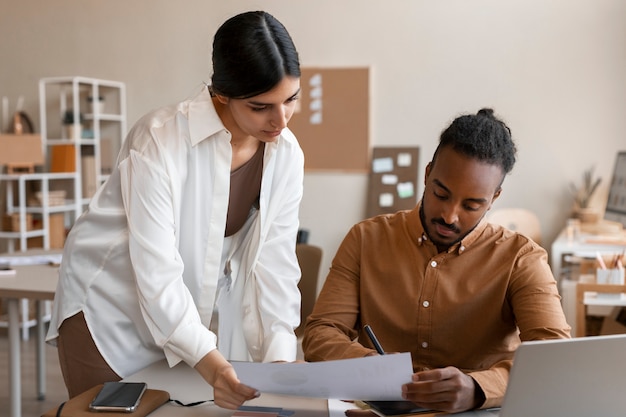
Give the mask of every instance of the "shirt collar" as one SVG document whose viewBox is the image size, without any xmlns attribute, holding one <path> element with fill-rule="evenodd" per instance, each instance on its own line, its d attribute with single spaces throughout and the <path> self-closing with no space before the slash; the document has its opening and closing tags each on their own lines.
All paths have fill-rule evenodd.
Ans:
<svg viewBox="0 0 626 417">
<path fill-rule="evenodd" d="M 223 124 L 215 108 L 208 88 L 204 87 L 199 94 L 187 102 L 187 114 L 191 143 L 195 145 L 205 139 L 217 133 L 222 132 L 229 133 Z"/>
<path fill-rule="evenodd" d="M 420 201 L 416 206 L 408 215 L 409 233 L 418 246 L 424 245 L 431 240 L 426 233 L 420 218 L 419 213 L 422 202 Z M 447 252 L 452 253 L 456 252 L 460 255 L 476 241 L 482 233 L 488 223 L 483 217 L 476 227 L 459 242 L 456 243 L 449 248 Z"/>
</svg>

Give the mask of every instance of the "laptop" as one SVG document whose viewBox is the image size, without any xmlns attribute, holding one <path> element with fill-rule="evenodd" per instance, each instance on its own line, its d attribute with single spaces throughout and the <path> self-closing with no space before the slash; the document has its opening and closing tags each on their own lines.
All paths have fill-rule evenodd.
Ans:
<svg viewBox="0 0 626 417">
<path fill-rule="evenodd" d="M 505 397 L 498 417 L 574 417 L 585 416 L 622 417 L 626 415 L 626 334 L 540 341 L 524 342 L 517 349 Z"/>
</svg>

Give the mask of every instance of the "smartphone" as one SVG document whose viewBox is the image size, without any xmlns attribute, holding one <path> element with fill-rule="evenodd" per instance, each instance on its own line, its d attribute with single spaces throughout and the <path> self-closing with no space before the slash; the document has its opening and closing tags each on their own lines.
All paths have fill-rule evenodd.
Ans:
<svg viewBox="0 0 626 417">
<path fill-rule="evenodd" d="M 421 413 L 432 412 L 432 410 L 425 409 L 418 406 L 412 402 L 408 401 L 363 401 L 367 404 L 375 411 L 378 411 L 378 413 L 387 416 L 391 416 L 409 414 L 416 414 Z"/>
<path fill-rule="evenodd" d="M 89 405 L 89 410 L 94 411 L 121 412 L 131 413 L 136 410 L 147 387 L 147 383 L 137 382 L 105 382 L 102 388 Z"/>
</svg>

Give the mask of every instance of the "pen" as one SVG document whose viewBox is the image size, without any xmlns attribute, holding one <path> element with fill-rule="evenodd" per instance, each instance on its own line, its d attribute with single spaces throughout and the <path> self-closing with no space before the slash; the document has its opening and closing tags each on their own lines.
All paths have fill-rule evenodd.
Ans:
<svg viewBox="0 0 626 417">
<path fill-rule="evenodd" d="M 596 259 L 600 267 L 600 269 L 607 269 L 606 266 L 606 265 L 602 257 L 599 252 L 596 252 Z"/>
<path fill-rule="evenodd" d="M 376 350 L 380 355 L 384 355 L 385 353 L 382 347 L 374 333 L 372 329 L 368 324 L 363 327 L 374 346 Z"/>
</svg>

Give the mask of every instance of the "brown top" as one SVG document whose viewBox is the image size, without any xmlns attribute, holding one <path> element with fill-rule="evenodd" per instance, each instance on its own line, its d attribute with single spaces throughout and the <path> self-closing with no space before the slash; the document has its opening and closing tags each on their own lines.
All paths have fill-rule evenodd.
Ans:
<svg viewBox="0 0 626 417">
<path fill-rule="evenodd" d="M 414 371 L 454 366 L 471 375 L 487 395 L 483 407 L 500 406 L 507 385 L 514 352 L 521 341 L 570 337 L 569 328 L 564 316 L 556 283 L 547 262 L 547 252 L 528 238 L 493 224 L 482 222 L 459 243 L 440 254 L 424 232 L 419 216 L 419 208 L 366 220 L 354 226 L 342 242 L 312 313 L 306 323 L 303 347 L 306 361 L 320 361 L 364 356 L 373 352 L 373 346 L 361 326 L 370 324 L 386 352 L 411 352 Z"/>
<path fill-rule="evenodd" d="M 258 201 L 260 194 L 263 166 L 264 144 L 262 143 L 251 159 L 235 170 L 231 172 L 229 203 L 225 233 L 225 236 L 230 236 L 236 233 L 244 224 L 253 206 L 257 208 L 259 207 Z"/>
</svg>

